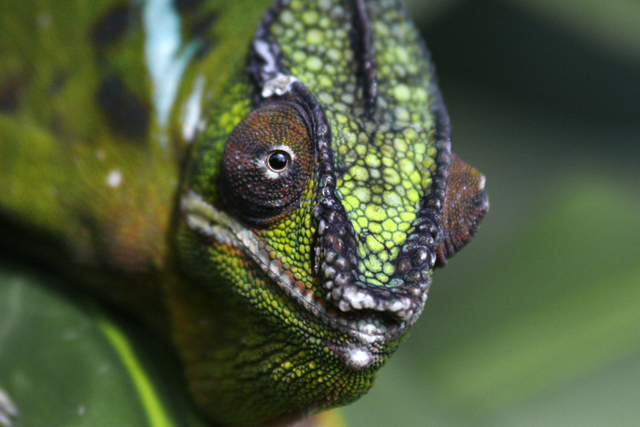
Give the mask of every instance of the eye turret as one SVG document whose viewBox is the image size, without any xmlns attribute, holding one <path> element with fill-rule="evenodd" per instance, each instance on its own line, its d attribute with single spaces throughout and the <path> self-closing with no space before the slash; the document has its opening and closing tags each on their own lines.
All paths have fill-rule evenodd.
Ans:
<svg viewBox="0 0 640 427">
<path fill-rule="evenodd" d="M 307 121 L 303 111 L 295 105 L 286 103 L 276 103 L 264 106 L 250 113 L 237 125 L 227 140 L 223 155 L 222 170 L 219 183 L 223 200 L 239 218 L 247 222 L 257 224 L 269 224 L 296 207 L 313 172 L 313 150 Z"/>
</svg>

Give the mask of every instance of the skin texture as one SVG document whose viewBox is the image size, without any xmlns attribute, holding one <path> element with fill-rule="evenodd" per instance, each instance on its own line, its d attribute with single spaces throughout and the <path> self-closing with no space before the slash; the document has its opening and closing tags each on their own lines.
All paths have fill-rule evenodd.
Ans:
<svg viewBox="0 0 640 427">
<path fill-rule="evenodd" d="M 176 1 L 165 12 L 157 5 L 113 1 L 37 3 L 12 1 L 0 3 L 0 56 L 0 213 L 8 244 L 52 262 L 106 299 L 131 312 L 172 340 L 185 368 L 185 378 L 193 399 L 206 418 L 230 426 L 284 425 L 322 409 L 351 403 L 372 388 L 377 371 L 397 348 L 423 309 L 435 264 L 443 265 L 475 232 L 488 207 L 483 176 L 450 152 L 449 124 L 424 44 L 397 1 L 252 2 Z M 174 37 L 175 51 L 164 58 L 154 47 L 156 24 Z"/>
</svg>

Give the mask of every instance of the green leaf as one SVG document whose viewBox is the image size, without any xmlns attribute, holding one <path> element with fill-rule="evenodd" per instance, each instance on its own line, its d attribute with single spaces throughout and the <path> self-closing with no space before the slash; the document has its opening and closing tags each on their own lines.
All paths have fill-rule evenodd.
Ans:
<svg viewBox="0 0 640 427">
<path fill-rule="evenodd" d="M 120 425 L 160 427 L 182 426 L 187 420 L 191 426 L 204 426 L 185 402 L 184 386 L 180 383 L 178 367 L 170 357 L 172 353 L 160 340 L 144 338 L 144 333 L 131 323 L 106 314 L 95 306 L 62 291 L 54 279 L 31 274 L 18 266 L 0 265 L 0 383 L 17 405 L 21 414 L 15 426 L 55 425 L 60 426 L 109 426 Z"/>
</svg>

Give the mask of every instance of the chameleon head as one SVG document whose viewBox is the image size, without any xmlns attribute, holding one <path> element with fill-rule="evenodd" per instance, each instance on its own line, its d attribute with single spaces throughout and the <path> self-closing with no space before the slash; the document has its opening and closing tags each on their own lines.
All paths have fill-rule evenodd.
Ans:
<svg viewBox="0 0 640 427">
<path fill-rule="evenodd" d="M 284 413 L 301 413 L 350 402 L 369 390 L 378 368 L 386 362 L 422 311 L 436 260 L 443 261 L 470 238 L 487 209 L 483 177 L 476 173 L 447 190 L 450 166 L 460 161 L 450 153 L 448 118 L 435 83 L 427 52 L 416 31 L 395 2 L 319 2 L 277 3 L 265 16 L 256 34 L 246 70 L 238 74 L 210 111 L 210 121 L 194 150 L 182 199 L 179 250 L 185 269 L 208 293 L 221 312 L 228 304 L 236 314 L 221 315 L 227 330 L 216 343 L 219 352 L 209 357 L 214 365 L 207 372 L 219 395 L 249 405 L 246 388 L 260 388 L 263 396 L 256 420 L 276 419 Z M 461 194 L 468 203 L 456 203 L 456 217 L 447 222 L 447 199 L 454 200 Z M 232 423 L 253 423 L 242 419 L 243 406 L 232 415 L 213 414 Z M 447 224 L 464 235 L 455 239 L 455 249 L 444 237 Z M 224 379 L 225 374 L 245 379 L 253 384 L 234 385 Z M 461 220 L 470 227 L 456 227 Z"/>
</svg>

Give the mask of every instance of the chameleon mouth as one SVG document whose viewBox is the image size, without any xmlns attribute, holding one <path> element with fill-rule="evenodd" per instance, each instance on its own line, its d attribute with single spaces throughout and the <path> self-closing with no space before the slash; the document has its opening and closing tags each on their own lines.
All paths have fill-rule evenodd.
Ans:
<svg viewBox="0 0 640 427">
<path fill-rule="evenodd" d="M 359 369 L 368 367 L 382 356 L 384 345 L 402 335 L 407 330 L 411 323 L 393 318 L 369 305 L 364 294 L 346 292 L 350 310 L 342 312 L 340 308 L 328 306 L 325 300 L 315 295 L 300 282 L 295 281 L 290 272 L 286 271 L 279 260 L 270 259 L 268 254 L 260 248 L 258 240 L 252 231 L 245 227 L 234 218 L 203 200 L 201 196 L 193 190 L 188 190 L 181 199 L 181 209 L 183 217 L 188 227 L 205 238 L 212 238 L 221 244 L 230 244 L 243 249 L 251 258 L 285 293 L 326 325 L 351 337 L 355 340 L 349 344 L 337 346 L 334 351 L 349 363 L 351 367 Z M 359 307 L 361 310 L 352 310 Z"/>
</svg>

